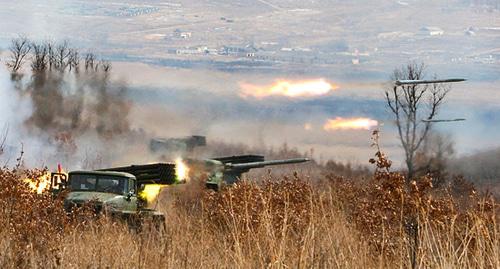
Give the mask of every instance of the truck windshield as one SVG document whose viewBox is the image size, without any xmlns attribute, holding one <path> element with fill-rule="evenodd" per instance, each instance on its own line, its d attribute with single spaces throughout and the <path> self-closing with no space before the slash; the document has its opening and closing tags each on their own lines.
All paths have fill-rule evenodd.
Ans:
<svg viewBox="0 0 500 269">
<path fill-rule="evenodd" d="M 127 193 L 127 186 L 128 178 L 121 177 L 117 176 L 99 175 L 89 174 L 72 174 L 69 179 L 70 187 L 72 191 L 87 191 L 106 192 L 110 193 L 123 194 Z"/>
</svg>

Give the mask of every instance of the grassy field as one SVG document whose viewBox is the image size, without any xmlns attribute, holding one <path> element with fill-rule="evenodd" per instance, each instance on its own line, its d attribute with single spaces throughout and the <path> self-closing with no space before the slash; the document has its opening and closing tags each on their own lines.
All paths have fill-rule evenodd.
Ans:
<svg viewBox="0 0 500 269">
<path fill-rule="evenodd" d="M 452 184 L 438 188 L 432 186 L 432 179 L 426 177 L 407 183 L 402 175 L 389 171 L 390 162 L 381 154 L 372 161 L 378 168 L 371 178 L 349 179 L 331 174 L 315 178 L 297 174 L 275 178 L 264 178 L 258 181 L 245 181 L 217 192 L 205 191 L 200 181 L 193 180 L 187 184 L 164 189 L 158 200 L 158 208 L 166 214 L 166 229 L 160 232 L 146 228 L 141 232 L 132 231 L 123 224 L 103 217 L 95 218 L 84 211 L 69 215 L 64 214 L 61 201 L 55 200 L 48 194 L 37 195 L 31 191 L 22 179 L 27 176 L 34 177 L 44 171 L 2 168 L 0 172 L 0 267 L 5 268 L 412 268 L 500 268 L 500 228 L 498 220 L 498 203 L 487 195 L 479 195 L 471 184 L 456 179 Z"/>
</svg>

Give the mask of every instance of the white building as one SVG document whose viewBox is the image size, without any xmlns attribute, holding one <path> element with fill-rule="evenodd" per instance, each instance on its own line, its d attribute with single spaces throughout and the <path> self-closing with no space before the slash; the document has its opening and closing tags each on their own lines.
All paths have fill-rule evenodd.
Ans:
<svg viewBox="0 0 500 269">
<path fill-rule="evenodd" d="M 204 52 L 203 48 L 197 47 L 199 48 L 188 48 L 178 49 L 176 50 L 176 54 L 182 55 L 191 54 L 200 54 L 204 53 Z"/>
<path fill-rule="evenodd" d="M 176 29 L 175 31 L 174 29 L 173 35 L 174 37 L 179 38 L 186 39 L 191 38 L 192 34 L 193 33 L 189 32 L 181 31 L 180 29 Z"/>
<path fill-rule="evenodd" d="M 444 34 L 444 32 L 441 28 L 437 27 L 429 26 L 425 26 L 420 29 L 420 33 L 431 36 L 440 36 Z"/>
</svg>

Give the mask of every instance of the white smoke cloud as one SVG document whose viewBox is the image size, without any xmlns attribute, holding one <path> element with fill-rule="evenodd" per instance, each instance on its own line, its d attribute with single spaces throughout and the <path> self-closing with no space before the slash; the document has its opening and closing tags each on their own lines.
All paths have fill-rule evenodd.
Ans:
<svg viewBox="0 0 500 269">
<path fill-rule="evenodd" d="M 6 70 L 4 66 L 0 66 L 0 127 L 2 130 L 2 135 L 6 134 L 6 146 L 4 154 L 1 157 L 2 164 L 13 165 L 15 161 L 20 155 L 23 148 L 26 152 L 24 160 L 28 163 L 33 164 L 42 164 L 44 155 L 49 152 L 51 148 L 43 142 L 43 134 L 30 134 L 24 127 L 24 123 L 32 112 L 32 106 L 31 99 L 26 97 L 18 90 L 17 90 L 10 77 L 10 73 Z"/>
</svg>

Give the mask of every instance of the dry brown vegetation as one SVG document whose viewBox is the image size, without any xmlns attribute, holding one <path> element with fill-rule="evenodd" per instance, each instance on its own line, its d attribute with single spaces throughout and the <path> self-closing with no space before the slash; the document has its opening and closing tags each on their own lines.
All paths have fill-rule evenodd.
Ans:
<svg viewBox="0 0 500 269">
<path fill-rule="evenodd" d="M 164 232 L 146 229 L 141 232 L 130 231 L 125 225 L 105 218 L 96 218 L 81 214 L 67 215 L 62 211 L 61 201 L 47 194 L 35 195 L 22 180 L 29 174 L 41 174 L 44 170 L 22 171 L 18 168 L 0 170 L 0 267 L 5 268 L 258 268 L 412 268 L 500 268 L 500 235 L 498 217 L 499 206 L 494 199 L 486 195 L 480 195 L 464 180 L 438 188 L 432 186 L 431 178 L 425 177 L 406 185 L 403 175 L 390 171 L 390 163 L 379 150 L 371 161 L 378 168 L 371 178 L 353 180 L 332 174 L 312 179 L 306 175 L 296 174 L 276 178 L 268 177 L 258 182 L 245 181 L 217 192 L 205 191 L 199 180 L 165 189 L 158 202 L 158 208 L 168 216 Z"/>
</svg>

